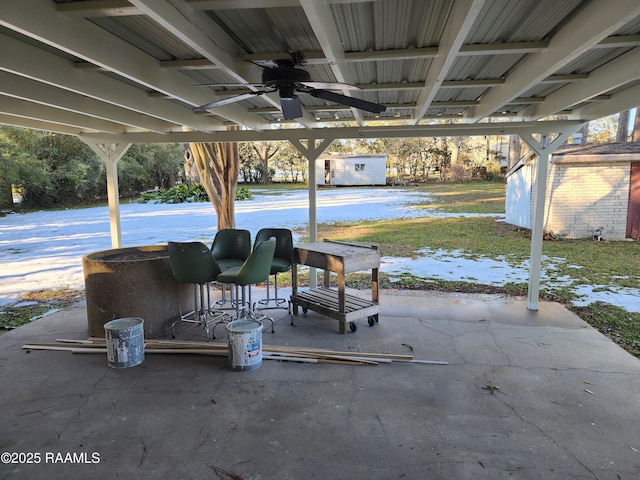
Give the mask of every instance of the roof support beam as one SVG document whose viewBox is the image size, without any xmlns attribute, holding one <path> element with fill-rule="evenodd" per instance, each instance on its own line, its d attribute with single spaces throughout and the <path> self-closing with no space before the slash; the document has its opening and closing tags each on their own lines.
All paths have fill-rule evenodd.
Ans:
<svg viewBox="0 0 640 480">
<path fill-rule="evenodd" d="M 222 29 L 203 13 L 194 11 L 185 2 L 178 0 L 171 3 L 165 0 L 131 0 L 129 1 L 178 39 L 191 47 L 239 83 L 260 82 L 262 69 L 247 62 L 239 62 L 236 58 L 239 53 L 237 46 Z"/>
<path fill-rule="evenodd" d="M 256 83 L 261 81 L 262 75 L 262 69 L 252 63 L 236 60 L 240 53 L 234 41 L 214 22 L 203 12 L 193 10 L 185 1 L 175 0 L 171 3 L 165 0 L 129 0 L 135 5 L 161 25 L 174 36 L 195 50 L 239 83 Z M 297 121 L 308 126 L 316 122 L 310 114 Z M 281 108 L 280 101 L 267 96 L 262 96 L 266 101 L 277 108 Z M 231 120 L 218 110 L 223 110 L 217 106 L 215 113 Z M 257 87 L 248 87 L 253 91 L 259 91 Z"/>
<path fill-rule="evenodd" d="M 112 132 L 115 127 L 118 131 L 123 131 L 124 126 L 114 127 L 118 123 L 134 129 L 141 129 L 159 132 L 170 130 L 172 126 L 165 122 L 134 112 L 117 107 L 104 102 L 76 94 L 72 92 L 26 78 L 0 71 L 0 94 L 31 101 L 37 104 L 45 105 L 62 111 L 61 115 L 70 112 L 84 116 L 88 121 L 92 119 L 107 124 L 112 123 L 111 127 L 106 129 Z"/>
<path fill-rule="evenodd" d="M 259 8 L 293 7 L 298 6 L 298 0 L 214 0 L 190 0 L 190 4 L 196 9 L 209 10 L 235 9 L 240 8 L 244 9 Z"/>
<path fill-rule="evenodd" d="M 0 0 L 0 25 L 15 31 L 82 59 L 100 66 L 118 75 L 151 89 L 157 90 L 180 100 L 189 105 L 196 106 L 211 101 L 210 92 L 194 89 L 189 78 L 178 72 L 161 68 L 157 60 L 126 42 L 112 35 L 103 29 L 81 18 L 65 16 L 56 10 L 55 3 L 48 0 L 23 0 L 19 2 L 8 0 Z M 229 105 L 219 108 L 216 113 L 240 124 L 253 128 L 262 128 L 264 122 L 258 122 L 238 106 Z"/>
<path fill-rule="evenodd" d="M 454 3 L 445 28 L 443 37 L 440 41 L 438 55 L 433 61 L 426 77 L 424 88 L 420 94 L 412 122 L 413 125 L 417 125 L 426 113 L 453 64 L 473 24 L 486 0 L 459 0 Z"/>
<path fill-rule="evenodd" d="M 431 137 L 454 136 L 545 134 L 562 132 L 574 128 L 579 129 L 585 120 L 567 120 L 563 121 L 516 122 L 434 125 L 361 127 L 345 127 L 308 129 L 271 129 L 258 132 L 247 130 L 219 131 L 211 133 L 201 132 L 173 132 L 169 139 L 166 135 L 147 133 L 129 133 L 117 135 L 93 134 L 82 135 L 82 138 L 98 143 L 143 143 L 236 142 L 271 141 L 287 140 L 292 142 L 309 139 L 333 139 Z"/>
<path fill-rule="evenodd" d="M 189 0 L 189 2 L 194 8 L 199 9 L 213 10 L 232 9 L 270 8 L 285 7 L 295 7 L 299 5 L 299 0 Z M 327 0 L 330 4 L 351 3 L 359 3 L 368 2 L 372 0 Z"/>
<path fill-rule="evenodd" d="M 440 52 L 439 46 L 414 48 L 358 51 L 348 51 L 344 53 L 345 60 L 349 62 L 370 62 L 388 60 L 402 60 L 435 58 Z M 539 53 L 548 48 L 549 42 L 540 41 L 538 42 L 515 42 L 480 44 L 466 44 L 461 46 L 457 56 L 504 55 Z M 607 48 L 632 47 L 640 45 L 640 35 L 622 35 L 606 38 L 592 48 Z M 205 59 L 167 61 L 162 64 L 168 67 L 179 68 L 205 69 L 218 68 L 215 64 Z M 288 58 L 289 52 L 275 52 L 242 53 L 238 56 L 243 60 L 260 63 L 270 62 L 276 58 Z M 329 62 L 322 51 L 304 51 L 305 64 L 325 64 Z M 189 6 L 193 6 L 193 2 L 188 2 Z M 70 5 L 66 3 L 58 5 Z"/>
<path fill-rule="evenodd" d="M 582 82 L 566 86 L 547 96 L 543 103 L 529 107 L 522 115 L 523 118 L 532 119 L 542 118 L 554 114 L 559 111 L 595 98 L 619 86 L 635 80 L 640 79 L 640 48 L 635 48 L 590 73 L 588 82 Z M 629 105 L 630 108 L 637 105 Z"/>
<path fill-rule="evenodd" d="M 506 54 L 504 55 L 515 54 L 523 54 L 540 52 L 548 47 L 548 42 L 542 41 L 537 42 L 515 42 L 488 44 L 473 44 L 463 45 L 460 49 L 458 55 L 463 56 L 491 55 Z"/>
<path fill-rule="evenodd" d="M 615 2 L 591 2 L 554 36 L 549 42 L 549 46 L 544 52 L 533 54 L 515 71 L 506 80 L 504 85 L 494 88 L 483 97 L 479 106 L 469 110 L 465 115 L 466 121 L 477 121 L 493 113 L 503 105 L 521 95 L 533 86 L 571 62 L 632 20 L 640 15 L 640 3 L 636 0 L 619 0 Z"/>
<path fill-rule="evenodd" d="M 124 133 L 121 125 L 111 122 L 77 113 L 67 110 L 59 110 L 53 107 L 43 104 L 36 103 L 31 100 L 26 100 L 10 97 L 4 97 L 0 94 L 0 101 L 2 105 L 3 112 L 14 116 L 64 125 L 74 128 L 78 131 L 98 131 L 109 132 L 113 134 Z"/>
<path fill-rule="evenodd" d="M 162 124 L 157 119 L 177 125 L 184 125 L 193 129 L 207 131 L 222 127 L 219 121 L 193 116 L 191 110 L 173 103 L 158 99 L 150 99 L 148 94 L 144 91 L 94 71 L 78 70 L 72 62 L 34 46 L 5 35 L 0 35 L 0 69 L 44 84 L 53 86 L 89 98 L 99 100 L 123 109 L 123 115 L 128 111 L 144 115 L 148 119 L 139 127 L 151 130 L 158 130 Z M 28 62 L 23 61 L 28 58 Z"/>
<path fill-rule="evenodd" d="M 332 16 L 330 8 L 323 0 L 299 0 L 308 20 L 338 82 L 349 84 L 355 84 L 354 78 L 349 73 L 343 48 L 340 42 L 340 36 Z M 364 118 L 362 114 L 358 109 L 352 108 L 353 115 L 360 126 L 364 125 Z M 344 91 L 343 94 L 352 96 L 351 91 Z"/>
<path fill-rule="evenodd" d="M 446 80 L 441 83 L 441 87 L 446 88 L 465 88 L 492 87 L 501 85 L 505 83 L 504 79 L 497 78 L 495 79 L 478 79 L 456 80 Z M 393 83 L 385 83 L 359 84 L 355 85 L 362 90 L 368 91 L 403 90 L 418 90 L 424 88 L 424 82 L 397 82 Z M 539 82 L 544 84 L 553 83 L 565 83 L 588 78 L 588 74 L 571 74 L 567 75 L 552 75 Z M 221 95 L 235 95 L 248 92 L 246 88 L 236 90 L 227 90 L 218 93 Z"/>
<path fill-rule="evenodd" d="M 19 116 L 15 116 L 7 114 L 0 114 L 0 125 L 8 125 L 22 128 L 26 128 L 43 131 L 63 134 L 68 135 L 78 135 L 78 128 L 56 123 L 46 121 L 39 119 L 36 120 Z"/>
<path fill-rule="evenodd" d="M 126 16 L 143 14 L 137 7 L 133 6 L 126 0 L 90 0 L 88 1 L 79 1 L 60 3 L 56 5 L 58 11 L 65 14 L 86 17 Z"/>
<path fill-rule="evenodd" d="M 220 69 L 239 83 L 255 83 L 261 81 L 262 70 L 254 64 L 237 60 L 240 53 L 236 44 L 223 30 L 204 13 L 194 10 L 185 2 L 177 0 L 171 3 L 165 0 L 129 0 L 135 5 L 161 25 L 174 36 L 198 52 Z M 275 107 L 279 107 L 279 103 L 268 97 L 264 99 Z M 248 87 L 253 91 L 258 91 L 256 87 Z"/>
<path fill-rule="evenodd" d="M 640 107 L 640 84 L 624 91 L 611 96 L 611 99 L 605 102 L 596 102 L 581 108 L 572 112 L 570 118 L 600 118 L 618 113 L 634 107 Z"/>
</svg>

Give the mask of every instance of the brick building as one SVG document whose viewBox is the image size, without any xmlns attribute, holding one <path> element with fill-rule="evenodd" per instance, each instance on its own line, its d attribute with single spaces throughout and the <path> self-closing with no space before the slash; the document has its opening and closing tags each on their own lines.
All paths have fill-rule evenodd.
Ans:
<svg viewBox="0 0 640 480">
<path fill-rule="evenodd" d="M 611 143 L 604 144 L 568 145 L 560 148 L 551 156 L 548 171 L 544 218 L 544 230 L 568 238 L 588 238 L 602 226 L 602 238 L 608 240 L 619 240 L 640 237 L 640 143 Z M 536 164 L 532 157 L 523 159 L 511 168 L 507 175 L 506 222 L 531 229 L 536 190 L 534 185 Z"/>
</svg>

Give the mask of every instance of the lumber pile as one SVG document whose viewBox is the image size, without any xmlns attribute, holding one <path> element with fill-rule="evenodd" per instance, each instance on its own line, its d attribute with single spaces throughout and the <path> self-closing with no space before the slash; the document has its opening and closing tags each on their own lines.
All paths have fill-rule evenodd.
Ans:
<svg viewBox="0 0 640 480">
<path fill-rule="evenodd" d="M 388 354 L 361 352 L 345 352 L 315 348 L 284 346 L 273 346 L 263 345 L 263 359 L 304 363 L 352 365 L 356 366 L 375 365 L 382 363 L 401 362 L 446 365 L 448 362 L 420 360 L 415 360 L 412 355 Z M 145 344 L 145 354 L 189 354 L 223 356 L 228 356 L 228 345 L 224 343 L 146 339 Z M 106 355 L 106 340 L 101 338 L 91 338 L 87 340 L 80 340 L 58 339 L 54 343 L 40 342 L 25 343 L 22 348 L 30 350 L 41 350 L 64 351 L 79 354 L 101 353 Z"/>
</svg>

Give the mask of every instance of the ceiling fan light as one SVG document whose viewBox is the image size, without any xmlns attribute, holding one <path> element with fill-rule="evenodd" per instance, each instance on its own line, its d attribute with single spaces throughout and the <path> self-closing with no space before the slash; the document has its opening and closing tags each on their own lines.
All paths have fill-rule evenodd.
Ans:
<svg viewBox="0 0 640 480">
<path fill-rule="evenodd" d="M 302 117 L 302 110 L 300 102 L 297 96 L 293 95 L 292 97 L 280 97 L 282 111 L 283 113 L 284 119 L 288 120 L 297 118 Z"/>
</svg>

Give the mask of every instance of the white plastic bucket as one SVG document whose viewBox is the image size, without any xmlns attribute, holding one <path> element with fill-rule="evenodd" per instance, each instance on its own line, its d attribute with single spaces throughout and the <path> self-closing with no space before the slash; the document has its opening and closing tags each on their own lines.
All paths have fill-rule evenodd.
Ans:
<svg viewBox="0 0 640 480">
<path fill-rule="evenodd" d="M 226 324 L 226 328 L 228 335 L 228 363 L 231 370 L 246 371 L 254 370 L 260 367 L 262 363 L 262 333 L 263 325 L 260 321 L 247 319 L 236 320 Z"/>
<path fill-rule="evenodd" d="M 141 318 L 133 317 L 129 317 L 112 320 L 104 325 L 106 339 L 108 363 L 111 368 L 129 368 L 140 364 L 144 359 L 144 323 Z"/>
</svg>

